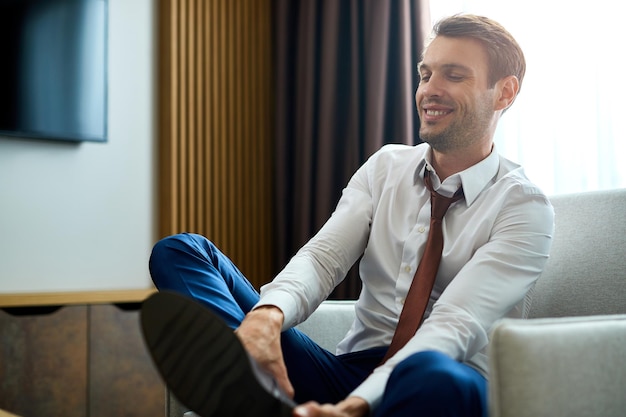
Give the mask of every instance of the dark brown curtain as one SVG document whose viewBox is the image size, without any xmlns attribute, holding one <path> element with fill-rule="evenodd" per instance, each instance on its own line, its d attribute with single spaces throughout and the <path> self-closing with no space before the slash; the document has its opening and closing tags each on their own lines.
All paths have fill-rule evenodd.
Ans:
<svg viewBox="0 0 626 417">
<path fill-rule="evenodd" d="M 416 67 L 420 57 L 424 39 L 430 28 L 427 0 L 274 0 L 276 71 L 276 164 L 275 181 L 277 264 L 281 268 L 295 253 L 323 224 L 331 214 L 348 179 L 365 160 L 385 143 L 418 144 L 418 120 L 413 99 L 418 82 Z M 354 267 L 343 284 L 334 291 L 333 298 L 356 298 L 361 290 L 357 272 Z"/>
</svg>

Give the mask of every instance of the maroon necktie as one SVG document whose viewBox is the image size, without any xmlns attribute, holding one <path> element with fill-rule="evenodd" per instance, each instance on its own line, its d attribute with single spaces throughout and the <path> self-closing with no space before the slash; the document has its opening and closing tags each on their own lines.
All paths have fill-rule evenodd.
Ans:
<svg viewBox="0 0 626 417">
<path fill-rule="evenodd" d="M 450 205 L 464 196 L 461 188 L 451 197 L 445 197 L 433 190 L 430 178 L 430 171 L 426 170 L 424 178 L 425 184 L 431 195 L 431 212 L 430 229 L 424 252 L 410 287 L 390 346 L 384 358 L 383 363 L 405 345 L 416 332 L 422 321 L 436 277 L 442 255 L 443 243 L 442 220 Z"/>
</svg>

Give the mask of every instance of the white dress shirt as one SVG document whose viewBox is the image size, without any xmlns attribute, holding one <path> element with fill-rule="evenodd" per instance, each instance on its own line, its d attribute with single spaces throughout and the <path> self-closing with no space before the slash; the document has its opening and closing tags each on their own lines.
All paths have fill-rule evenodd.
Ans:
<svg viewBox="0 0 626 417">
<path fill-rule="evenodd" d="M 434 349 L 473 367 L 486 376 L 488 335 L 495 322 L 504 317 L 527 317 L 530 294 L 547 261 L 553 230 L 553 209 L 546 196 L 527 179 L 521 167 L 498 155 L 495 150 L 483 161 L 440 182 L 430 163 L 431 153 L 427 143 L 415 146 L 386 145 L 371 157 L 353 176 L 344 190 L 334 213 L 322 228 L 292 259 L 272 282 L 262 287 L 260 305 L 276 305 L 285 315 L 284 330 L 305 320 L 341 281 L 354 263 L 363 255 L 359 267 L 362 291 L 356 305 L 356 318 L 350 330 L 337 347 L 337 354 L 357 351 L 390 344 L 406 296 L 426 243 L 430 221 L 430 195 L 423 182 L 425 168 L 432 171 L 433 188 L 443 195 L 451 196 L 462 185 L 465 197 L 451 206 L 443 220 L 444 246 L 441 262 L 423 324 L 409 342 L 359 386 L 352 394 L 364 398 L 373 409 L 378 405 L 391 371 L 398 362 L 417 352 Z"/>
</svg>

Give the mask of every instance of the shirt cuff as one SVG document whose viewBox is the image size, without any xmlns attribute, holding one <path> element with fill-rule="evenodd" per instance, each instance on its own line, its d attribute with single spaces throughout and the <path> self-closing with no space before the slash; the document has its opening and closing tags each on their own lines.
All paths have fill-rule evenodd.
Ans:
<svg viewBox="0 0 626 417">
<path fill-rule="evenodd" d="M 288 292 L 282 291 L 273 291 L 266 295 L 262 296 L 253 309 L 263 306 L 274 306 L 279 308 L 283 312 L 284 318 L 282 327 L 282 331 L 287 330 L 297 324 L 298 308 L 294 299 Z"/>
<path fill-rule="evenodd" d="M 370 405 L 370 412 L 372 412 L 380 405 L 391 370 L 384 367 L 376 370 L 360 385 L 348 396 L 361 397 Z"/>
</svg>

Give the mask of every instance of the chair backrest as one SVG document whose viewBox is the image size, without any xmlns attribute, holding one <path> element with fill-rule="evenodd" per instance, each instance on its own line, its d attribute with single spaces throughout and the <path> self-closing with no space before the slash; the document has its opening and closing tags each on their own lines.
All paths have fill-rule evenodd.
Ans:
<svg viewBox="0 0 626 417">
<path fill-rule="evenodd" d="M 334 353 L 336 347 L 339 342 L 345 335 L 349 329 L 355 317 L 354 306 L 355 300 L 331 300 L 323 302 L 313 314 L 304 322 L 296 327 L 304 332 L 322 347 Z"/>
<path fill-rule="evenodd" d="M 555 233 L 550 256 L 545 270 L 535 287 L 535 291 L 529 317 L 552 317 L 626 313 L 626 189 L 615 190 L 588 192 L 555 196 L 550 198 L 555 210 Z"/>
</svg>

